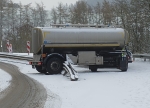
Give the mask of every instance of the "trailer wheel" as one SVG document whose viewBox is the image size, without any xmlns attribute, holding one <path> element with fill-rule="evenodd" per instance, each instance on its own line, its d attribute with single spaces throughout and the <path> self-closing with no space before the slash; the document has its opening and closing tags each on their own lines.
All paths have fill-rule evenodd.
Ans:
<svg viewBox="0 0 150 108">
<path fill-rule="evenodd" d="M 55 58 L 48 59 L 50 60 L 47 62 L 47 70 L 49 74 L 56 74 L 61 73 L 61 72 L 63 68 L 62 60 L 58 58 L 55 57 Z"/>
<path fill-rule="evenodd" d="M 41 73 L 46 73 L 47 72 L 46 69 L 42 69 L 42 66 L 35 65 L 36 70 Z"/>
<path fill-rule="evenodd" d="M 126 67 L 120 70 L 123 72 L 126 72 L 128 68 L 128 63 L 126 63 Z"/>
<path fill-rule="evenodd" d="M 97 68 L 93 69 L 95 68 L 91 69 L 92 72 L 97 72 Z"/>
<path fill-rule="evenodd" d="M 97 67 L 95 66 L 89 66 L 89 69 L 93 72 L 97 72 Z"/>
<path fill-rule="evenodd" d="M 126 58 L 128 57 L 124 58 L 123 62 L 120 63 L 122 64 L 120 68 L 122 72 L 126 72 L 128 68 L 128 58 Z"/>
</svg>

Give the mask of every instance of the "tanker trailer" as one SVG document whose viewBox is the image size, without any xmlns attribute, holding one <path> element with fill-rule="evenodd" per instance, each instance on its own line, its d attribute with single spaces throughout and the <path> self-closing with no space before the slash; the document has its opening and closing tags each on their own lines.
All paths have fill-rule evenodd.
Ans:
<svg viewBox="0 0 150 108">
<path fill-rule="evenodd" d="M 66 54 L 72 54 L 72 55 L 77 57 L 77 64 L 80 65 L 84 65 L 89 66 L 90 71 L 97 71 L 98 68 L 117 68 L 121 70 L 122 71 L 127 71 L 128 67 L 128 59 L 132 57 L 130 55 L 128 51 L 127 52 L 126 46 L 128 42 L 128 37 L 129 37 L 128 33 L 125 29 L 119 28 L 103 28 L 85 27 L 81 27 L 77 28 L 73 27 L 67 27 L 55 28 L 57 27 L 51 28 L 37 27 L 32 29 L 32 43 L 33 59 L 34 60 L 29 63 L 32 65 L 32 68 L 36 68 L 37 71 L 42 73 L 49 74 L 57 74 L 61 72 L 63 68 L 63 62 L 66 61 Z"/>
</svg>

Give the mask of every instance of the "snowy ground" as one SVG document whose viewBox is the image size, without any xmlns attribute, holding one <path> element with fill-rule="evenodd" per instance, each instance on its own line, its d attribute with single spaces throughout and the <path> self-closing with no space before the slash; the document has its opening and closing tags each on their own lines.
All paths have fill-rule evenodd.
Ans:
<svg viewBox="0 0 150 108">
<path fill-rule="evenodd" d="M 2 91 L 9 86 L 11 78 L 11 76 L 7 73 L 0 69 L 0 93 Z"/>
<path fill-rule="evenodd" d="M 77 67 L 75 68 L 79 73 L 79 80 L 77 81 L 70 81 L 70 79 L 62 75 L 46 75 L 38 73 L 35 69 L 32 69 L 30 65 L 25 65 L 29 63 L 24 61 L 18 61 L 25 64 L 15 63 L 11 61 L 15 61 L 17 60 L 4 59 L 0 58 L 0 61 L 11 63 L 18 66 L 22 73 L 23 73 L 35 79 L 44 85 L 47 90 L 48 94 L 48 98 L 46 103 L 45 108 L 61 108 L 75 108 L 150 108 L 150 61 L 143 62 L 145 61 L 141 59 L 136 59 L 134 63 L 129 64 L 129 67 L 128 72 L 120 72 L 120 70 L 114 69 L 99 69 L 98 72 L 93 72 L 95 73 L 90 72 L 88 68 L 81 68 Z M 8 86 L 9 82 L 12 78 L 1 70 L 0 71 L 0 90 L 4 87 Z"/>
</svg>

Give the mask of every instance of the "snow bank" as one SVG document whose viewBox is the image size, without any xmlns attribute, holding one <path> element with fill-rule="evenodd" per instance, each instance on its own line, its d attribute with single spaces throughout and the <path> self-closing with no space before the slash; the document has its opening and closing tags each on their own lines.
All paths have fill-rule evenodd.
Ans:
<svg viewBox="0 0 150 108">
<path fill-rule="evenodd" d="M 149 94 L 150 88 L 150 62 L 148 61 L 144 62 L 144 60 L 140 59 L 136 59 L 133 63 L 129 64 L 129 68 L 127 72 L 121 72 L 120 70 L 116 69 L 99 69 L 98 72 L 92 72 L 87 68 L 75 66 L 75 68 L 79 73 L 79 81 L 72 81 L 67 77 L 60 75 L 46 75 L 39 73 L 29 65 L 14 63 L 13 64 L 18 66 L 22 73 L 23 73 L 35 79 L 44 85 L 47 90 L 48 96 L 47 101 L 45 105 L 45 108 L 95 108 L 149 108 L 150 106 L 150 92 Z M 22 61 L 19 62 L 23 62 L 27 63 L 28 62 Z M 1 77 L 1 73 L 0 71 L 0 75 Z"/>
<path fill-rule="evenodd" d="M 10 84 L 10 82 L 12 78 L 9 74 L 0 69 L 0 92 L 7 88 Z"/>
</svg>

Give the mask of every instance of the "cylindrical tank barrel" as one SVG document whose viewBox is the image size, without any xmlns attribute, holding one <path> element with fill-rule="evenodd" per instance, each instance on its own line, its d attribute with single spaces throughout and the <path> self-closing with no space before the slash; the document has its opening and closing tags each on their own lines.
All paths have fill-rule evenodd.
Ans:
<svg viewBox="0 0 150 108">
<path fill-rule="evenodd" d="M 46 28 L 42 27 L 44 28 L 35 28 L 33 29 L 32 38 L 32 47 L 33 53 L 36 53 L 40 51 L 42 45 L 44 45 L 47 47 L 70 47 L 68 48 L 75 47 L 114 47 L 114 46 L 118 47 L 123 48 L 124 46 L 128 41 L 128 34 L 126 30 L 121 28 Z"/>
</svg>

